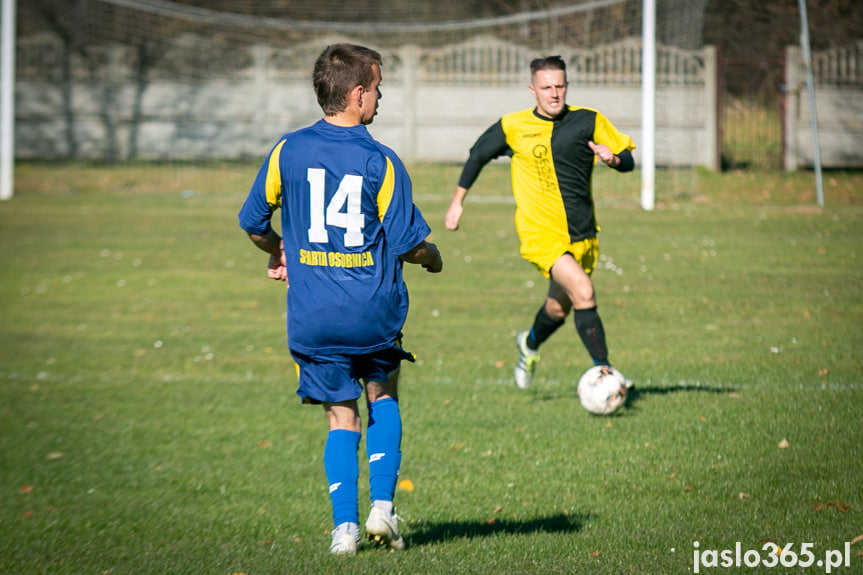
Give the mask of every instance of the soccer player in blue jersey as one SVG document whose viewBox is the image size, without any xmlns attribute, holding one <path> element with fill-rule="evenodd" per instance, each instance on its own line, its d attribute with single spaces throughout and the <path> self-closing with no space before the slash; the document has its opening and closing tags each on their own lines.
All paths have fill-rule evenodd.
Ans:
<svg viewBox="0 0 863 575">
<path fill-rule="evenodd" d="M 539 356 L 538 349 L 565 321 L 566 316 L 572 311 L 577 332 L 595 365 L 609 365 L 605 333 L 597 308 L 594 287 L 590 277 L 598 257 L 597 226 L 591 187 L 592 171 L 597 160 L 622 173 L 635 168 L 631 150 L 635 147 L 629 136 L 621 133 L 598 110 L 566 105 L 567 80 L 565 62 L 558 55 L 532 60 L 530 91 L 536 101 L 536 107 L 505 115 L 483 133 L 471 149 L 445 219 L 446 229 L 458 229 L 465 197 L 485 165 L 494 158 L 505 155 L 512 156 L 511 169 L 513 194 L 516 202 L 516 226 L 521 244 L 521 255 L 549 280 L 547 298 L 537 313 L 531 328 L 518 334 L 516 340 L 519 356 L 514 371 L 515 382 L 522 390 L 530 385 Z"/>
<path fill-rule="evenodd" d="M 368 455 L 371 508 L 365 527 L 367 535 L 396 550 L 405 548 L 392 503 L 401 461 L 400 448 L 402 429 L 397 390 L 400 362 L 414 357 L 401 347 L 402 330 L 408 310 L 408 292 L 402 276 L 403 262 L 420 265 L 434 274 L 442 270 L 442 259 L 435 245 L 425 240 L 431 231 L 418 208 L 413 203 L 411 181 L 396 153 L 373 139 L 365 127 L 373 121 L 381 94 L 381 56 L 372 49 L 348 44 L 334 44 L 325 49 L 316 61 L 312 82 L 325 118 L 309 127 L 282 136 L 263 163 L 239 215 L 240 225 L 257 247 L 269 254 L 268 277 L 287 281 L 288 345 L 299 371 L 298 395 L 304 403 L 323 405 L 330 427 L 323 455 L 334 519 L 330 552 L 341 555 L 355 555 L 359 541 L 358 452 L 362 426 L 357 403 L 365 387 L 368 410 L 366 449 Z M 271 226 L 272 215 L 280 207 L 282 238 Z"/>
</svg>

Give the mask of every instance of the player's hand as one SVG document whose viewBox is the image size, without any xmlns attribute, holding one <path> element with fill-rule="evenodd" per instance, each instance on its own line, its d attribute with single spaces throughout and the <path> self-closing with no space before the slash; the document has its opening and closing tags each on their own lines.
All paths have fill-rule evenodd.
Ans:
<svg viewBox="0 0 863 575">
<path fill-rule="evenodd" d="M 424 240 L 411 249 L 398 257 L 403 261 L 412 264 L 420 265 L 430 273 L 439 273 L 442 269 L 443 265 L 440 253 L 436 245 L 430 242 Z"/>
<path fill-rule="evenodd" d="M 267 271 L 268 277 L 275 280 L 288 282 L 285 256 L 282 243 L 282 249 L 279 256 L 271 254 L 268 264 Z"/>
<path fill-rule="evenodd" d="M 426 246 L 429 252 L 431 252 L 430 261 L 421 266 L 430 273 L 440 273 L 442 270 L 443 264 L 441 255 L 436 245 L 426 241 Z"/>
<path fill-rule="evenodd" d="M 603 144 L 596 144 L 592 141 L 589 141 L 588 144 L 592 151 L 604 163 L 615 168 L 618 162 L 616 159 L 615 154 L 611 151 L 609 147 Z"/>
<path fill-rule="evenodd" d="M 455 201 L 451 203 L 445 217 L 445 228 L 453 232 L 459 228 L 459 221 L 463 214 L 463 207 L 461 203 Z"/>
</svg>

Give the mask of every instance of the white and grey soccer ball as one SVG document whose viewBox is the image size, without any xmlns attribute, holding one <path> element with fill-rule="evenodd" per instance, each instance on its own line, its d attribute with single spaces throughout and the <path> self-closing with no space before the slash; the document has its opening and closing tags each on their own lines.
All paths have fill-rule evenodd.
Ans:
<svg viewBox="0 0 863 575">
<path fill-rule="evenodd" d="M 594 366 L 586 371 L 579 380 L 577 390 L 581 405 L 589 412 L 598 415 L 607 415 L 615 412 L 622 407 L 625 402 L 627 393 L 626 378 L 613 367 L 605 366 Z"/>
</svg>

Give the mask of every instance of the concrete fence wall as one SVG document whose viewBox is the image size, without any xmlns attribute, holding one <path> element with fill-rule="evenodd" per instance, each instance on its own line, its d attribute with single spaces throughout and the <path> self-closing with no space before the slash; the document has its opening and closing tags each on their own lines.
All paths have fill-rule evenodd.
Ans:
<svg viewBox="0 0 863 575">
<path fill-rule="evenodd" d="M 80 73 L 71 80 L 25 76 L 16 85 L 16 157 L 23 159 L 82 158 L 109 160 L 139 159 L 160 160 L 260 158 L 281 134 L 312 123 L 321 117 L 309 80 L 314 59 L 333 37 L 287 50 L 254 45 L 237 59 L 248 64 L 232 75 L 188 79 L 155 72 L 143 74 L 135 68 L 135 55 L 130 47 L 116 46 L 103 49 L 98 69 L 82 80 Z M 429 52 L 413 46 L 381 51 L 384 59 L 381 109 L 370 131 L 408 161 L 463 161 L 476 138 L 502 115 L 536 104 L 527 89 L 530 59 L 539 55 L 525 48 L 483 37 Z M 657 55 L 656 132 L 656 158 L 659 165 L 718 167 L 717 94 L 716 51 L 710 47 L 692 52 L 659 46 Z M 560 53 L 568 62 L 569 104 L 597 108 L 641 148 L 641 64 L 640 39 L 632 39 L 587 51 L 562 45 L 549 53 Z M 58 53 L 59 40 L 44 37 L 30 41 L 33 55 L 40 49 L 58 59 L 75 57 Z M 72 61 L 66 68 L 83 65 Z"/>
<path fill-rule="evenodd" d="M 853 45 L 812 52 L 812 68 L 815 97 L 815 119 L 817 123 L 820 155 L 823 166 L 829 168 L 863 168 L 863 59 L 863 41 Z M 814 165 L 815 149 L 810 99 L 806 83 L 807 72 L 801 49 L 795 46 L 786 47 L 786 92 L 784 110 L 784 168 L 790 171 Z"/>
</svg>

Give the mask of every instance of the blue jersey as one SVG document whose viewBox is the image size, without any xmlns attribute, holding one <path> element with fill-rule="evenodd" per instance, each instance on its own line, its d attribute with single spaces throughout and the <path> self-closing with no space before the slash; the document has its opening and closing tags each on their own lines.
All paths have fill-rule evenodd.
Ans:
<svg viewBox="0 0 863 575">
<path fill-rule="evenodd" d="M 262 235 L 268 232 L 273 211 L 281 207 L 281 220 L 288 281 L 288 344 L 291 349 L 308 355 L 363 354 L 391 347 L 398 339 L 408 311 L 408 293 L 402 277 L 402 263 L 398 256 L 411 250 L 426 238 L 431 230 L 414 204 L 410 179 L 402 163 L 393 151 L 374 140 L 363 125 L 344 129 L 321 120 L 309 127 L 283 136 L 262 165 L 239 215 L 240 225 L 247 232 Z"/>
</svg>

